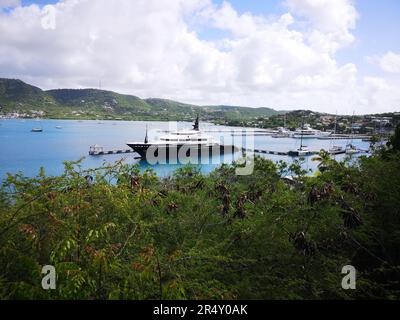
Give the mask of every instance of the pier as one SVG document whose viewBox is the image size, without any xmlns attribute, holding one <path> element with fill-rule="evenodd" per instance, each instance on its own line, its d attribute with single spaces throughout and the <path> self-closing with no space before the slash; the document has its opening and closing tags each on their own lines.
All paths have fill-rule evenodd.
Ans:
<svg viewBox="0 0 400 320">
<path fill-rule="evenodd" d="M 252 149 L 242 148 L 242 152 L 251 152 L 261 154 L 266 154 L 284 156 L 290 156 L 294 157 L 318 155 L 321 152 L 316 150 L 312 151 L 308 151 L 304 152 L 303 151 L 301 155 L 296 151 L 286 151 L 288 152 L 282 151 L 276 151 L 257 149 Z M 328 151 L 331 156 L 335 155 L 344 154 L 347 152 L 344 150 L 341 151 L 331 152 Z M 366 150 L 359 149 L 353 154 L 358 153 L 367 153 L 370 151 Z"/>
<path fill-rule="evenodd" d="M 117 149 L 105 150 L 102 146 L 96 145 L 92 146 L 91 146 L 89 150 L 89 155 L 94 156 L 107 155 L 118 154 L 122 154 L 135 153 L 133 149 Z"/>
<path fill-rule="evenodd" d="M 295 153 L 297 151 L 274 151 L 262 149 L 251 149 L 242 147 L 241 150 L 243 152 L 249 152 L 261 154 L 266 154 L 282 156 L 290 156 L 295 157 L 316 155 L 320 153 L 320 151 L 309 151 L 305 152 L 300 155 Z M 107 150 L 103 147 L 98 145 L 90 146 L 89 155 L 93 156 L 108 155 L 118 154 L 122 154 L 137 153 L 132 149 L 115 149 Z M 345 150 L 338 152 L 330 152 L 331 155 L 344 154 Z M 363 150 L 359 149 L 357 153 L 367 153 L 369 150 Z"/>
<path fill-rule="evenodd" d="M 257 149 L 252 149 L 242 148 L 242 152 L 250 152 L 262 154 L 266 154 L 284 156 L 297 156 L 299 155 L 294 155 L 293 152 L 289 151 L 285 152 L 286 151 L 276 151 Z M 319 151 L 307 151 L 306 153 L 301 156 L 307 156 L 319 154 Z"/>
<path fill-rule="evenodd" d="M 355 135 L 337 134 L 332 134 L 332 135 L 325 137 L 319 137 L 316 139 L 323 140 L 347 140 L 351 139 L 356 140 L 363 140 L 363 141 L 368 139 L 369 141 L 371 138 L 371 136 L 367 135 Z"/>
</svg>

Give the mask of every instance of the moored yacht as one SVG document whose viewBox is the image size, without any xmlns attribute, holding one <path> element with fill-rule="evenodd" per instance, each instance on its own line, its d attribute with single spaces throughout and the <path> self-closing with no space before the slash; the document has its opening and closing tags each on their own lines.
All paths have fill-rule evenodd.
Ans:
<svg viewBox="0 0 400 320">
<path fill-rule="evenodd" d="M 345 153 L 345 151 L 342 146 L 337 146 L 335 145 L 330 148 L 329 149 L 329 153 L 332 154 L 340 154 Z"/>
<path fill-rule="evenodd" d="M 352 143 L 348 143 L 350 144 L 347 144 L 345 151 L 346 154 L 350 155 L 354 154 L 359 153 L 359 151 Z"/>
<path fill-rule="evenodd" d="M 353 129 L 353 125 L 354 111 L 353 114 L 351 121 L 351 138 L 350 142 L 346 145 L 345 152 L 347 155 L 352 155 L 360 152 L 357 148 L 353 143 L 353 133 L 354 135 Z"/>
<path fill-rule="evenodd" d="M 304 134 L 302 129 L 300 132 L 300 146 L 298 149 L 289 151 L 288 154 L 290 156 L 296 157 L 296 156 L 300 157 L 305 156 L 310 154 L 310 152 L 307 146 L 303 145 L 303 136 Z M 302 121 L 301 128 L 304 128 L 304 123 L 303 118 L 302 116 Z"/>
<path fill-rule="evenodd" d="M 287 138 L 291 136 L 292 134 L 292 132 L 284 127 L 279 127 L 277 131 L 277 132 L 272 135 L 273 138 Z"/>
<path fill-rule="evenodd" d="M 342 146 L 332 145 L 328 152 L 333 155 L 341 154 L 345 153 L 345 151 Z M 336 114 L 335 119 L 334 133 L 336 136 L 337 126 L 337 116 Z"/>
<path fill-rule="evenodd" d="M 288 153 L 289 156 L 295 156 L 293 157 L 299 156 L 297 157 L 305 156 L 310 154 L 310 152 L 307 146 L 303 146 L 303 145 L 299 148 L 295 150 L 290 150 Z"/>
<path fill-rule="evenodd" d="M 324 132 L 316 129 L 310 128 L 312 127 L 308 124 L 304 124 L 304 126 L 295 130 L 292 136 L 294 138 L 313 138 L 326 137 L 332 134 L 330 133 L 332 132 Z"/>
<path fill-rule="evenodd" d="M 198 115 L 192 129 L 180 130 L 174 131 L 160 137 L 158 140 L 150 141 L 149 140 L 146 128 L 146 135 L 143 143 L 137 142 L 128 142 L 127 145 L 140 155 L 143 159 L 147 159 L 150 157 L 157 157 L 161 155 L 165 156 L 168 159 L 174 158 L 175 159 L 180 155 L 179 151 L 183 148 L 185 148 L 184 157 L 188 157 L 196 155 L 198 156 L 206 154 L 209 155 L 231 153 L 238 151 L 238 148 L 232 145 L 223 145 L 215 138 L 201 132 L 199 128 L 199 118 Z"/>
</svg>

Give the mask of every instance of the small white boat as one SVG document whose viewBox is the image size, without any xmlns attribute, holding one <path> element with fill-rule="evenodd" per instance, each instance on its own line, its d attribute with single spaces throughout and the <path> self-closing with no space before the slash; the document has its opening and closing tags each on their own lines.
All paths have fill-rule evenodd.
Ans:
<svg viewBox="0 0 400 320">
<path fill-rule="evenodd" d="M 359 151 L 353 144 L 349 144 L 346 146 L 345 153 L 348 154 L 352 154 L 359 153 Z"/>
<path fill-rule="evenodd" d="M 272 135 L 271 137 L 276 138 L 287 138 L 291 136 L 292 132 L 283 127 L 279 127 L 277 132 Z"/>
<path fill-rule="evenodd" d="M 304 130 L 300 130 L 299 132 L 300 136 L 300 146 L 298 149 L 294 150 L 290 150 L 288 153 L 289 156 L 300 156 L 298 157 L 304 156 L 310 154 L 310 152 L 307 146 L 303 145 L 303 140 Z M 304 128 L 304 119 L 302 116 L 302 119 L 301 128 Z M 294 133 L 293 136 L 294 138 Z"/>
<path fill-rule="evenodd" d="M 351 138 L 350 142 L 346 145 L 345 152 L 348 156 L 349 155 L 355 154 L 360 152 L 353 144 L 353 123 L 354 111 L 353 114 L 351 122 Z"/>
<path fill-rule="evenodd" d="M 339 146 L 334 146 L 332 147 L 328 150 L 330 154 L 338 154 L 345 153 L 345 149 L 344 151 L 343 147 Z"/>
<path fill-rule="evenodd" d="M 54 128 L 58 129 L 62 129 L 62 126 L 57 126 Z"/>
<path fill-rule="evenodd" d="M 310 154 L 310 152 L 307 146 L 301 146 L 301 147 L 295 150 L 290 150 L 288 153 L 289 156 L 305 156 Z"/>
<path fill-rule="evenodd" d="M 307 146 L 303 146 L 296 151 L 298 151 L 298 155 L 301 156 L 307 155 L 309 152 L 309 150 Z"/>
<path fill-rule="evenodd" d="M 43 132 L 43 129 L 41 128 L 32 128 L 31 132 Z"/>
</svg>

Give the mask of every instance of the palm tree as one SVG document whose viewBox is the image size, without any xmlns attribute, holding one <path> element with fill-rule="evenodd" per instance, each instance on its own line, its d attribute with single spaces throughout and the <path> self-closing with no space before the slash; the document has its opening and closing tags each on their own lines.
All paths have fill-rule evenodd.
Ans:
<svg viewBox="0 0 400 320">
<path fill-rule="evenodd" d="M 334 160 L 332 160 L 332 159 L 329 152 L 323 149 L 321 149 L 318 155 L 318 156 L 312 158 L 312 161 L 319 161 L 318 168 L 321 172 L 326 171 L 332 164 Z"/>
</svg>

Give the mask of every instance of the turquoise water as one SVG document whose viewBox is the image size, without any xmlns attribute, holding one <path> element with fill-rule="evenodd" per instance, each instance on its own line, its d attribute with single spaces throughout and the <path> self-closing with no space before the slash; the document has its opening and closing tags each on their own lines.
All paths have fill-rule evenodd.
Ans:
<svg viewBox="0 0 400 320">
<path fill-rule="evenodd" d="M 40 167 L 44 167 L 47 174 L 54 175 L 60 174 L 63 169 L 63 160 L 77 160 L 85 156 L 83 166 L 87 168 L 93 168 L 101 166 L 104 161 L 111 163 L 121 159 L 128 163 L 139 163 L 141 169 L 152 167 L 159 176 L 168 176 L 176 169 L 182 166 L 182 164 L 166 164 L 150 165 L 143 161 L 138 160 L 135 153 L 114 155 L 98 156 L 94 157 L 88 155 L 89 147 L 98 143 L 106 149 L 129 149 L 125 143 L 129 141 L 143 141 L 147 125 L 151 139 L 163 133 L 155 132 L 155 129 L 164 130 L 174 129 L 173 124 L 166 122 L 116 121 L 101 121 L 91 120 L 87 121 L 65 120 L 32 120 L 12 119 L 10 120 L 0 120 L 0 178 L 3 179 L 7 173 L 14 173 L 21 171 L 27 176 L 36 176 Z M 254 143 L 255 148 L 277 151 L 285 151 L 299 147 L 299 139 L 278 139 L 266 136 L 254 136 Z M 306 143 L 310 150 L 328 149 L 332 144 L 344 146 L 349 142 L 345 140 L 339 140 L 332 142 L 328 140 L 307 139 Z M 226 155 L 220 158 L 210 160 L 213 162 L 199 165 L 201 171 L 206 174 L 219 166 L 222 162 L 229 163 L 241 155 L 237 153 L 233 155 Z M 230 133 L 209 132 L 227 144 L 247 143 L 240 137 L 232 137 Z M 212 124 L 202 123 L 201 130 L 228 130 L 232 127 L 216 126 Z M 288 162 L 292 161 L 291 157 L 268 155 L 263 156 L 274 161 L 284 160 Z M 317 163 L 306 157 L 303 168 L 315 170 Z M 353 143 L 361 149 L 368 149 L 369 144 L 356 139 Z M 181 122 L 177 124 L 178 129 L 191 128 L 191 123 Z M 41 127 L 44 131 L 40 133 L 32 133 L 31 128 Z M 344 156 L 336 156 L 340 159 Z M 55 128 L 60 125 L 61 129 Z"/>
</svg>

